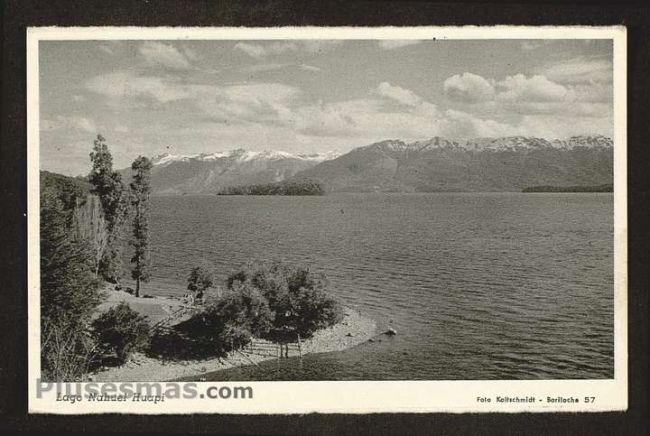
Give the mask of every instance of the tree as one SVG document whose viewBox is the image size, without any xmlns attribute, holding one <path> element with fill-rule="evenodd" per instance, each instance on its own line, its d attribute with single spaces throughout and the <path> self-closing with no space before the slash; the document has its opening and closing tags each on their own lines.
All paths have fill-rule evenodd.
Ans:
<svg viewBox="0 0 650 436">
<path fill-rule="evenodd" d="M 232 274 L 228 278 L 227 284 L 229 289 L 235 289 L 244 284 L 249 285 L 259 290 L 261 294 L 268 302 L 270 310 L 274 313 L 273 321 L 274 333 L 292 336 L 299 335 L 303 338 L 309 337 L 318 329 L 334 325 L 342 319 L 343 315 L 342 306 L 328 294 L 328 280 L 321 274 L 311 273 L 307 268 L 294 266 L 279 262 L 271 263 L 250 263 L 240 270 Z"/>
<path fill-rule="evenodd" d="M 130 262 L 134 264 L 132 271 L 132 277 L 136 282 L 135 296 L 139 298 L 140 283 L 148 281 L 150 277 L 149 234 L 148 222 L 149 218 L 149 198 L 151 190 L 150 181 L 150 172 L 153 165 L 149 159 L 140 155 L 132 164 L 133 180 L 130 185 L 131 193 L 131 202 L 134 214 L 133 221 L 133 237 L 130 244 L 134 247 L 134 254 Z"/>
<path fill-rule="evenodd" d="M 72 227 L 75 205 L 84 193 L 74 187 L 74 183 L 60 178 L 51 178 L 46 174 L 41 177 L 40 219 L 40 279 L 41 301 L 41 364 L 44 381 L 73 381 L 81 379 L 88 369 L 93 353 L 94 345 L 88 334 L 88 325 L 91 315 L 101 299 L 98 281 L 95 276 L 91 250 L 86 240 L 76 237 Z"/>
<path fill-rule="evenodd" d="M 100 263 L 99 270 L 104 279 L 113 282 L 117 282 L 121 276 L 121 255 L 120 238 L 121 228 L 128 214 L 128 193 L 121 179 L 121 175 L 113 170 L 113 159 L 103 136 L 98 135 L 94 142 L 93 150 L 90 154 L 92 168 L 88 179 L 92 186 L 91 192 L 99 197 L 108 236 L 106 246 Z"/>
<path fill-rule="evenodd" d="M 253 336 L 263 336 L 272 328 L 273 314 L 269 307 L 268 302 L 258 289 L 248 284 L 237 283 L 226 294 L 206 304 L 203 310 L 175 326 L 172 334 L 167 333 L 153 335 L 151 352 L 165 355 L 169 357 L 178 357 L 191 355 L 195 358 L 222 355 L 234 349 L 238 349 L 249 343 Z"/>
<path fill-rule="evenodd" d="M 100 202 L 97 196 L 90 194 L 82 201 L 78 201 L 73 214 L 73 228 L 77 237 L 87 241 L 91 246 L 93 253 L 95 276 L 98 277 L 103 258 L 108 247 L 109 239 L 109 235 Z"/>
<path fill-rule="evenodd" d="M 194 293 L 196 299 L 202 298 L 205 291 L 213 285 L 214 279 L 213 271 L 207 266 L 197 266 L 192 269 L 188 278 L 188 284 L 187 289 Z"/>
<path fill-rule="evenodd" d="M 118 305 L 111 308 L 93 321 L 92 326 L 98 344 L 106 351 L 115 353 L 119 363 L 122 364 L 127 361 L 131 353 L 141 349 L 149 342 L 150 336 L 150 326 L 146 317 L 131 309 L 126 303 L 122 302 Z"/>
</svg>

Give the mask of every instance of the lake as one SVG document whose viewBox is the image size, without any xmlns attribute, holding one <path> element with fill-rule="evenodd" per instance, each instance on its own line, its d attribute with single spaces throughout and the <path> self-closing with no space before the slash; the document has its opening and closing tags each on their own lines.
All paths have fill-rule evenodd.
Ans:
<svg viewBox="0 0 650 436">
<path fill-rule="evenodd" d="M 393 327 L 399 334 L 345 351 L 265 362 L 258 367 L 237 368 L 208 375 L 208 380 L 517 379 L 576 379 L 613 378 L 613 194 L 511 193 L 446 193 L 442 194 L 340 194 L 318 197 L 189 196 L 153 197 L 151 222 L 153 273 L 157 283 L 182 295 L 190 269 L 204 260 L 214 263 L 220 279 L 249 259 L 281 259 L 308 265 L 312 270 L 325 273 L 330 280 L 332 291 L 343 303 L 376 320 L 380 328 Z"/>
</svg>

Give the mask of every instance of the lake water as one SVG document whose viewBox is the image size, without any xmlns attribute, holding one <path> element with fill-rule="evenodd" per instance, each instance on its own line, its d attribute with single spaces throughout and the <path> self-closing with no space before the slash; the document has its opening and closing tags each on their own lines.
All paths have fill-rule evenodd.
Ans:
<svg viewBox="0 0 650 436">
<path fill-rule="evenodd" d="M 345 303 L 377 321 L 380 328 L 394 327 L 399 334 L 345 351 L 265 362 L 258 367 L 239 368 L 208 375 L 209 380 L 509 379 L 581 379 L 613 377 L 613 198 L 611 194 L 578 194 L 457 193 L 451 194 L 344 194 L 319 197 L 186 196 L 154 198 L 151 225 L 155 280 L 183 294 L 188 271 L 203 260 L 213 262 L 221 279 L 248 259 L 282 259 L 309 265 L 312 270 L 324 272 L 330 278 L 333 293 Z"/>
</svg>

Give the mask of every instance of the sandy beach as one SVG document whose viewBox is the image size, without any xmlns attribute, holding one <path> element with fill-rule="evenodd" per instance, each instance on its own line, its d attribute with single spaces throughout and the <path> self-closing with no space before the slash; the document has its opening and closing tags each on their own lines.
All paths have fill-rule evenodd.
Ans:
<svg viewBox="0 0 650 436">
<path fill-rule="evenodd" d="M 88 379 L 100 382 L 113 381 L 117 382 L 134 381 L 166 381 L 190 377 L 200 380 L 203 374 L 245 365 L 253 365 L 263 361 L 277 358 L 277 356 L 253 354 L 249 352 L 234 351 L 224 358 L 213 358 L 204 360 L 166 361 L 153 358 L 136 352 L 127 363 L 119 367 L 105 368 L 90 374 Z M 375 321 L 346 306 L 343 320 L 335 326 L 316 332 L 313 337 L 301 343 L 301 355 L 338 351 L 350 348 L 367 341 L 377 334 L 377 325 Z M 136 298 L 126 292 L 110 291 L 107 299 L 100 308 L 104 310 L 125 300 L 134 309 L 146 314 L 155 322 L 178 309 L 183 304 L 179 299 L 164 297 Z M 292 347 L 289 351 L 289 357 L 294 357 L 300 354 Z"/>
</svg>

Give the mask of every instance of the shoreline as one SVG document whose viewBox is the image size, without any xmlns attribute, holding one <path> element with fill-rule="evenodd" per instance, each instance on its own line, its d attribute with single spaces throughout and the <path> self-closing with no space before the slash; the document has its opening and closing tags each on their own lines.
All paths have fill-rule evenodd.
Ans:
<svg viewBox="0 0 650 436">
<path fill-rule="evenodd" d="M 191 378 L 201 381 L 203 375 L 239 366 L 254 365 L 261 362 L 279 358 L 274 355 L 258 355 L 235 350 L 222 358 L 213 358 L 202 360 L 166 361 L 146 356 L 142 353 L 135 353 L 129 361 L 120 367 L 113 367 L 93 372 L 89 376 L 90 381 L 97 382 L 160 382 Z M 317 331 L 312 337 L 302 342 L 302 355 L 332 352 L 345 350 L 365 342 L 377 335 L 377 321 L 363 315 L 356 310 L 345 305 L 344 310 L 344 319 L 334 326 Z M 288 357 L 297 357 L 296 351 L 291 351 Z"/>
</svg>

